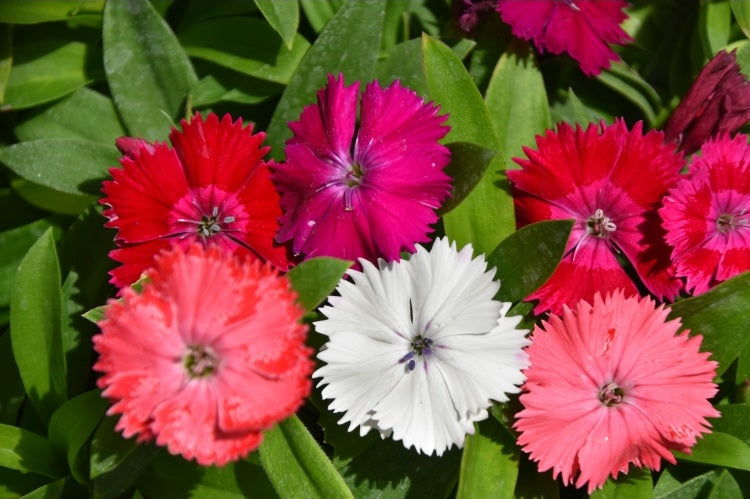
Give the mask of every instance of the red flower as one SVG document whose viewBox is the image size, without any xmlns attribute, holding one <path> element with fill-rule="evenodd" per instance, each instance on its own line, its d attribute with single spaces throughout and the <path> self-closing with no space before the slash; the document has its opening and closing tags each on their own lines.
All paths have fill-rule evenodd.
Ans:
<svg viewBox="0 0 750 499">
<path fill-rule="evenodd" d="M 518 226 L 544 220 L 576 219 L 562 262 L 546 283 L 526 299 L 539 299 L 535 314 L 548 310 L 560 314 L 563 305 L 573 306 L 581 299 L 592 300 L 597 291 L 604 293 L 623 288 L 626 295 L 637 294 L 637 288 L 617 259 L 620 254 L 631 263 L 646 288 L 660 299 L 675 297 L 681 288 L 680 280 L 675 277 L 657 211 L 662 197 L 678 180 L 683 158 L 670 146 L 664 145 L 662 132 L 651 131 L 643 135 L 640 122 L 630 132 L 622 120 L 610 125 L 591 125 L 585 130 L 572 128 L 566 123 L 559 124 L 557 132 L 547 131 L 546 136 L 537 136 L 537 150 L 524 149 L 529 159 L 515 159 L 522 169 L 507 172 L 513 187 Z"/>
<path fill-rule="evenodd" d="M 93 369 L 103 373 L 97 384 L 114 403 L 107 414 L 122 414 L 116 427 L 126 438 L 137 434 L 139 442 L 154 439 L 172 453 L 196 460 L 200 465 L 222 464 L 241 458 L 260 444 L 263 430 L 294 413 L 309 393 L 311 385 L 310 375 L 313 365 L 304 342 L 307 328 L 299 322 L 304 312 L 296 303 L 296 296 L 287 279 L 253 257 L 232 255 L 213 244 L 205 250 L 202 244 L 195 242 L 186 250 L 176 247 L 157 256 L 140 295 L 129 287 L 122 289 L 122 300 L 110 300 L 103 320 L 98 323 L 102 333 L 92 338 L 99 358 Z"/>
<path fill-rule="evenodd" d="M 170 137 L 173 148 L 164 143 L 150 144 L 142 140 L 123 138 L 118 140 L 118 146 L 125 155 L 121 159 L 122 168 L 109 169 L 114 180 L 104 182 L 102 203 L 110 207 L 103 212 L 109 221 L 104 225 L 118 229 L 116 240 L 118 247 L 110 253 L 111 258 L 123 264 L 111 272 L 111 282 L 120 288 L 137 280 L 143 271 L 151 266 L 156 253 L 175 244 L 186 247 L 195 241 L 216 243 L 226 250 L 252 254 L 284 270 L 288 269 L 287 249 L 273 242 L 279 227 L 277 220 L 281 215 L 278 195 L 271 181 L 268 166 L 262 159 L 270 148 L 261 146 L 265 133 L 252 134 L 252 125 L 243 128 L 241 120 L 233 122 L 228 114 L 220 120 L 212 112 L 205 120 L 198 114 L 189 122 L 182 120 L 182 131 L 172 130 Z"/>
<path fill-rule="evenodd" d="M 621 10 L 628 5 L 623 0 L 499 0 L 497 7 L 503 21 L 511 26 L 512 32 L 517 37 L 532 41 L 540 52 L 550 52 L 556 54 L 566 52 L 578 62 L 582 71 L 589 76 L 600 74 L 601 70 L 609 68 L 611 60 L 619 60 L 619 56 L 610 48 L 609 44 L 624 44 L 633 40 L 618 25 L 627 17 Z"/>
</svg>

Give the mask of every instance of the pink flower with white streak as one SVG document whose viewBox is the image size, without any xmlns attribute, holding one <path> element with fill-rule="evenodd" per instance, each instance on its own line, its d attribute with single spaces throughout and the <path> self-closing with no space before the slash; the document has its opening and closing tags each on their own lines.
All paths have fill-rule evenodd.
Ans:
<svg viewBox="0 0 750 499">
<path fill-rule="evenodd" d="M 414 92 L 396 82 L 384 89 L 375 81 L 368 84 L 361 98 L 359 124 L 356 119 L 359 96 L 359 82 L 345 87 L 343 75 L 336 78 L 329 74 L 327 87 L 318 92 L 318 103 L 304 108 L 299 121 L 288 123 L 294 136 L 285 143 L 286 162 L 274 166 L 272 177 L 281 195 L 282 216 L 278 242 L 292 240 L 295 254 L 304 253 L 306 257 L 330 256 L 354 260 L 361 257 L 373 261 L 382 258 L 390 261 L 399 258 L 401 250 L 415 252 L 415 242 L 427 242 L 430 226 L 439 219 L 435 212 L 449 195 L 452 180 L 442 171 L 449 161 L 449 150 L 437 142 L 450 130 L 443 123 L 448 116 L 438 114 L 437 106 L 426 103 Z"/>
<path fill-rule="evenodd" d="M 750 148 L 747 135 L 739 134 L 733 140 L 727 135 L 705 142 L 690 167 L 689 176 L 683 179 L 670 191 L 663 201 L 664 205 L 659 211 L 667 231 L 666 240 L 673 248 L 671 257 L 679 276 L 686 277 L 686 289 L 695 294 L 700 294 L 723 281 L 750 269 Z"/>
</svg>

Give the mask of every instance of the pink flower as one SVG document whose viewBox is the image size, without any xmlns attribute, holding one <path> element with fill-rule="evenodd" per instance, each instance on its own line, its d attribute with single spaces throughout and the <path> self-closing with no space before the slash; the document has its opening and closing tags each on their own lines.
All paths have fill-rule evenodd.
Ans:
<svg viewBox="0 0 750 499">
<path fill-rule="evenodd" d="M 588 483 L 588 493 L 602 486 L 609 477 L 628 472 L 629 464 L 659 470 L 662 457 L 673 465 L 676 461 L 670 450 L 688 453 L 700 434 L 710 432 L 706 418 L 720 416 L 708 400 L 718 391 L 712 380 L 716 373 L 716 363 L 708 360 L 709 353 L 699 353 L 701 336 L 689 337 L 687 329 L 677 336 L 680 320 L 665 321 L 668 311 L 648 298 L 625 297 L 621 290 L 603 299 L 596 293 L 592 305 L 583 300 L 572 310 L 565 306 L 561 317 L 553 315 L 532 333 L 533 344 L 527 348 L 531 365 L 525 372 L 527 379 L 520 400 L 525 409 L 518 413 L 514 427 L 521 433 L 517 442 L 539 465 L 540 472 L 552 469 L 555 477 L 561 474 L 564 484 L 574 483 L 579 488 Z"/>
<path fill-rule="evenodd" d="M 699 156 L 695 156 L 688 177 L 682 179 L 664 198 L 664 205 L 659 211 L 667 232 L 666 240 L 673 247 L 672 260 L 676 267 L 677 275 L 686 277 L 686 289 L 700 295 L 719 283 L 750 269 L 750 148 L 747 135 L 738 134 L 733 140 L 727 134 L 704 143 Z"/>
<path fill-rule="evenodd" d="M 309 358 L 310 350 L 304 344 L 307 328 L 299 322 L 304 312 L 295 302 L 296 296 L 288 281 L 269 266 L 247 255 L 242 257 L 225 252 L 219 245 L 204 246 L 196 242 L 184 250 L 178 246 L 157 256 L 140 295 L 128 287 L 123 289 L 121 301 L 110 300 L 103 320 L 98 323 L 102 333 L 92 339 L 100 358 L 93 368 L 103 373 L 97 384 L 114 403 L 107 414 L 122 414 L 116 427 L 127 438 L 137 434 L 139 442 L 155 438 L 158 445 L 166 446 L 171 453 L 194 459 L 201 465 L 221 465 L 244 456 L 260 444 L 263 430 L 296 411 L 310 391 L 312 363 Z"/>
<path fill-rule="evenodd" d="M 274 241 L 279 225 L 277 219 L 281 214 L 278 195 L 271 181 L 268 167 L 262 159 L 270 148 L 261 146 L 265 133 L 252 134 L 252 125 L 243 128 L 241 120 L 233 122 L 228 114 L 220 120 L 212 112 L 205 120 L 197 113 L 190 122 L 182 121 L 182 131 L 173 129 L 169 137 L 174 149 L 163 143 L 150 144 L 142 140 L 126 138 L 118 139 L 118 146 L 124 155 L 121 159 L 122 168 L 111 168 L 113 180 L 104 182 L 102 203 L 110 207 L 102 213 L 110 220 L 104 225 L 118 229 L 116 240 L 118 247 L 109 256 L 123 265 L 111 271 L 111 282 L 121 288 L 137 280 L 143 271 L 152 266 L 154 254 L 175 244 L 185 248 L 195 241 L 217 244 L 226 250 L 254 255 L 284 270 L 288 269 L 287 249 Z"/>
<path fill-rule="evenodd" d="M 318 92 L 318 104 L 305 107 L 299 121 L 288 124 L 294 134 L 285 147 L 287 161 L 274 167 L 273 178 L 281 195 L 283 214 L 278 241 L 292 240 L 295 254 L 304 253 L 307 258 L 324 255 L 354 260 L 361 257 L 375 262 L 379 257 L 388 260 L 398 259 L 402 250 L 415 251 L 414 243 L 428 241 L 429 225 L 437 221 L 435 211 L 450 194 L 450 178 L 442 171 L 449 161 L 449 150 L 438 143 L 450 128 L 442 125 L 447 116 L 437 116 L 438 107 L 426 103 L 415 93 L 396 82 L 384 90 L 376 81 L 368 84 L 361 99 L 360 122 L 356 124 L 359 83 L 346 87 L 342 74 L 337 79 L 329 74 L 327 87 Z"/>
<path fill-rule="evenodd" d="M 626 295 L 638 294 L 636 286 L 618 261 L 620 254 L 630 262 L 646 288 L 660 299 L 673 299 L 681 290 L 681 282 L 675 275 L 669 259 L 669 248 L 665 242 L 657 211 L 662 197 L 678 180 L 683 158 L 670 146 L 664 144 L 662 132 L 651 131 L 643 135 L 640 122 L 630 132 L 623 121 L 619 120 L 612 125 L 590 125 L 586 130 L 563 123 L 558 125 L 557 134 L 549 129 L 545 136 L 537 136 L 537 150 L 523 149 L 529 159 L 514 159 L 523 169 L 506 172 L 512 183 L 518 226 L 551 219 L 576 219 L 562 262 L 544 285 L 527 298 L 540 300 L 534 310 L 537 314 L 549 310 L 559 314 L 563 305 L 573 306 L 581 299 L 591 300 L 597 291 L 605 292 L 623 288 Z"/>
<path fill-rule="evenodd" d="M 588 76 L 596 75 L 609 67 L 612 60 L 619 60 L 619 56 L 610 48 L 609 44 L 623 44 L 633 41 L 619 25 L 627 17 L 621 10 L 628 5 L 626 1 L 616 0 L 499 0 L 497 7 L 503 21 L 511 26 L 512 33 L 519 38 L 532 41 L 539 51 L 557 54 L 566 52 L 579 63 L 581 70 Z"/>
</svg>

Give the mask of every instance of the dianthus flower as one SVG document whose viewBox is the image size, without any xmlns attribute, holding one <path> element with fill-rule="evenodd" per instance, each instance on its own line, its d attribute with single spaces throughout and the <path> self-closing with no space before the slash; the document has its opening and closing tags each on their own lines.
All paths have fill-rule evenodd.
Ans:
<svg viewBox="0 0 750 499">
<path fill-rule="evenodd" d="M 555 477 L 561 474 L 564 484 L 574 483 L 579 488 L 588 483 L 589 493 L 620 473 L 627 473 L 630 464 L 658 471 L 662 458 L 673 464 L 677 461 L 670 450 L 688 453 L 700 434 L 710 432 L 706 418 L 720 416 L 708 400 L 718 391 L 712 380 L 716 373 L 716 363 L 708 360 L 709 353 L 699 353 L 701 336 L 688 337 L 688 330 L 676 335 L 680 327 L 680 320 L 665 321 L 669 311 L 647 298 L 625 297 L 620 290 L 603 298 L 598 293 L 591 304 L 583 300 L 572 310 L 566 306 L 561 317 L 553 315 L 534 330 L 528 351 L 530 364 L 520 400 L 524 408 L 518 415 L 514 427 L 521 432 L 517 442 L 539 465 L 540 472 L 552 469 Z"/>
<path fill-rule="evenodd" d="M 324 255 L 354 260 L 361 257 L 371 261 L 381 258 L 392 260 L 399 258 L 401 250 L 414 251 L 414 243 L 428 241 L 429 225 L 437 221 L 436 210 L 449 195 L 451 184 L 443 169 L 449 161 L 449 150 L 437 142 L 447 133 L 449 127 L 442 125 L 447 116 L 437 116 L 438 108 L 425 102 L 415 93 L 396 82 L 383 90 L 377 81 L 368 84 L 361 99 L 360 122 L 356 125 L 359 81 L 346 88 L 342 75 L 337 79 L 329 75 L 327 88 L 318 91 L 318 103 L 304 108 L 299 121 L 288 124 L 295 135 L 285 143 L 286 162 L 273 167 L 273 178 L 281 195 L 283 214 L 278 241 L 292 240 L 295 254 L 304 253 L 307 258 Z"/>
<path fill-rule="evenodd" d="M 205 465 L 221 465 L 244 456 L 260 444 L 263 431 L 296 411 L 310 391 L 312 364 L 305 344 L 306 327 L 299 322 L 304 312 L 296 303 L 296 295 L 290 288 L 288 280 L 267 264 L 251 257 L 228 254 L 218 245 L 204 246 L 196 242 L 184 250 L 178 246 L 157 256 L 139 295 L 129 287 L 123 289 L 122 300 L 111 300 L 99 325 L 102 332 L 93 339 L 99 358 L 93 368 L 103 373 L 98 382 L 103 394 L 114 402 L 107 414 L 122 414 L 116 427 L 127 438 L 138 434 L 138 441 L 154 440 L 171 452 Z"/>
<path fill-rule="evenodd" d="M 686 277 L 686 289 L 700 295 L 719 283 L 750 269 L 750 148 L 747 135 L 739 134 L 733 140 L 726 135 L 704 143 L 699 156 L 695 156 L 689 170 L 689 175 L 668 192 L 659 211 L 667 231 L 666 240 L 673 247 L 672 258 L 678 275 Z"/>
<path fill-rule="evenodd" d="M 681 282 L 675 275 L 669 258 L 670 250 L 663 238 L 664 234 L 657 212 L 662 196 L 677 182 L 683 162 L 682 156 L 674 151 L 674 146 L 663 144 L 663 133 L 653 130 L 643 135 L 640 122 L 630 132 L 623 121 L 618 120 L 612 125 L 591 125 L 585 130 L 561 122 L 556 132 L 548 130 L 545 136 L 537 136 L 537 150 L 523 148 L 529 159 L 514 159 L 523 169 L 506 172 L 512 183 L 518 226 L 553 219 L 576 219 L 562 262 L 545 284 L 526 299 L 540 301 L 535 308 L 536 314 L 549 310 L 559 314 L 564 303 L 571 307 L 581 299 L 591 300 L 596 291 L 608 292 L 622 287 L 628 295 L 637 294 L 637 288 L 617 259 L 621 253 L 632 265 L 646 288 L 660 299 L 673 299 L 681 288 Z"/>
<path fill-rule="evenodd" d="M 333 399 L 329 407 L 335 412 L 345 412 L 339 424 L 349 423 L 349 431 L 358 426 L 361 436 L 374 429 L 424 453 L 441 455 L 454 444 L 461 447 L 467 433 L 473 433 L 473 423 L 486 418 L 491 399 L 501 402 L 508 401 L 506 393 L 516 393 L 523 380 L 521 369 L 527 366 L 525 330 L 516 329 L 521 317 L 506 317 L 510 304 L 492 300 L 501 284 L 493 280 L 494 269 L 487 271 L 483 255 L 472 259 L 472 246 L 467 244 L 460 252 L 444 238 L 436 240 L 429 252 L 419 245 L 410 260 L 387 263 L 381 259 L 377 266 L 361 259 L 363 271 L 349 270 L 350 279 L 342 279 L 337 289 L 339 296 L 329 296 L 329 305 L 320 310 L 328 318 L 315 323 L 316 330 L 330 338 L 317 357 L 327 363 L 312 375 L 320 379 L 323 399 Z"/>
<path fill-rule="evenodd" d="M 288 270 L 287 249 L 274 242 L 279 226 L 277 219 L 281 214 L 278 195 L 271 181 L 268 167 L 262 159 L 270 148 L 261 146 L 265 133 L 252 134 L 252 125 L 243 128 L 241 120 L 233 122 L 229 114 L 220 119 L 212 112 L 205 120 L 197 113 L 190 122 L 182 120 L 182 131 L 172 130 L 170 137 L 173 148 L 164 143 L 150 144 L 142 140 L 126 138 L 118 139 L 118 146 L 124 155 L 120 160 L 122 167 L 109 169 L 114 180 L 104 182 L 102 203 L 109 207 L 103 213 L 109 220 L 105 226 L 118 229 L 116 240 L 118 246 L 109 256 L 122 264 L 111 272 L 113 284 L 119 287 L 127 286 L 137 280 L 143 271 L 152 265 L 154 254 L 175 244 L 186 247 L 195 241 L 217 244 L 226 250 L 241 253 L 251 253 L 283 270 Z"/>
<path fill-rule="evenodd" d="M 622 10 L 628 2 L 616 0 L 498 0 L 497 9 L 503 21 L 511 26 L 512 33 L 519 38 L 532 41 L 539 51 L 559 54 L 566 52 L 579 63 L 580 68 L 588 76 L 596 75 L 610 66 L 610 61 L 619 60 L 619 56 L 610 48 L 609 44 L 623 44 L 633 41 L 619 25 L 627 16 Z"/>
</svg>

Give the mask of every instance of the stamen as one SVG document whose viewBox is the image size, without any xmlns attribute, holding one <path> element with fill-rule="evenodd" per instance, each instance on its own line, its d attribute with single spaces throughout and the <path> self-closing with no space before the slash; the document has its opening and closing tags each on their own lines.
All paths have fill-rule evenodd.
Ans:
<svg viewBox="0 0 750 499">
<path fill-rule="evenodd" d="M 623 389 L 619 387 L 616 383 L 610 381 L 610 383 L 601 388 L 598 395 L 598 398 L 601 403 L 607 407 L 615 406 L 621 403 L 625 395 Z"/>
<path fill-rule="evenodd" d="M 188 349 L 183 361 L 183 365 L 191 378 L 205 377 L 211 375 L 215 370 L 218 364 L 218 359 L 209 348 L 197 345 L 190 345 Z"/>
<path fill-rule="evenodd" d="M 592 216 L 587 221 L 587 230 L 588 234 L 603 238 L 609 237 L 610 233 L 614 232 L 617 228 L 615 223 L 610 218 L 605 215 L 602 209 L 597 208 Z"/>
<path fill-rule="evenodd" d="M 415 338 L 409 345 L 410 351 L 399 359 L 399 363 L 407 362 L 407 371 L 413 371 L 416 365 L 415 357 L 425 357 L 432 354 L 432 350 L 433 340 L 429 338 L 425 338 L 420 335 Z"/>
<path fill-rule="evenodd" d="M 725 213 L 719 216 L 716 221 L 717 230 L 721 233 L 725 234 L 740 227 L 746 227 L 750 225 L 748 218 L 743 218 L 739 219 L 738 217 L 744 215 L 746 210 L 743 209 L 739 214 L 733 214 Z"/>
</svg>

